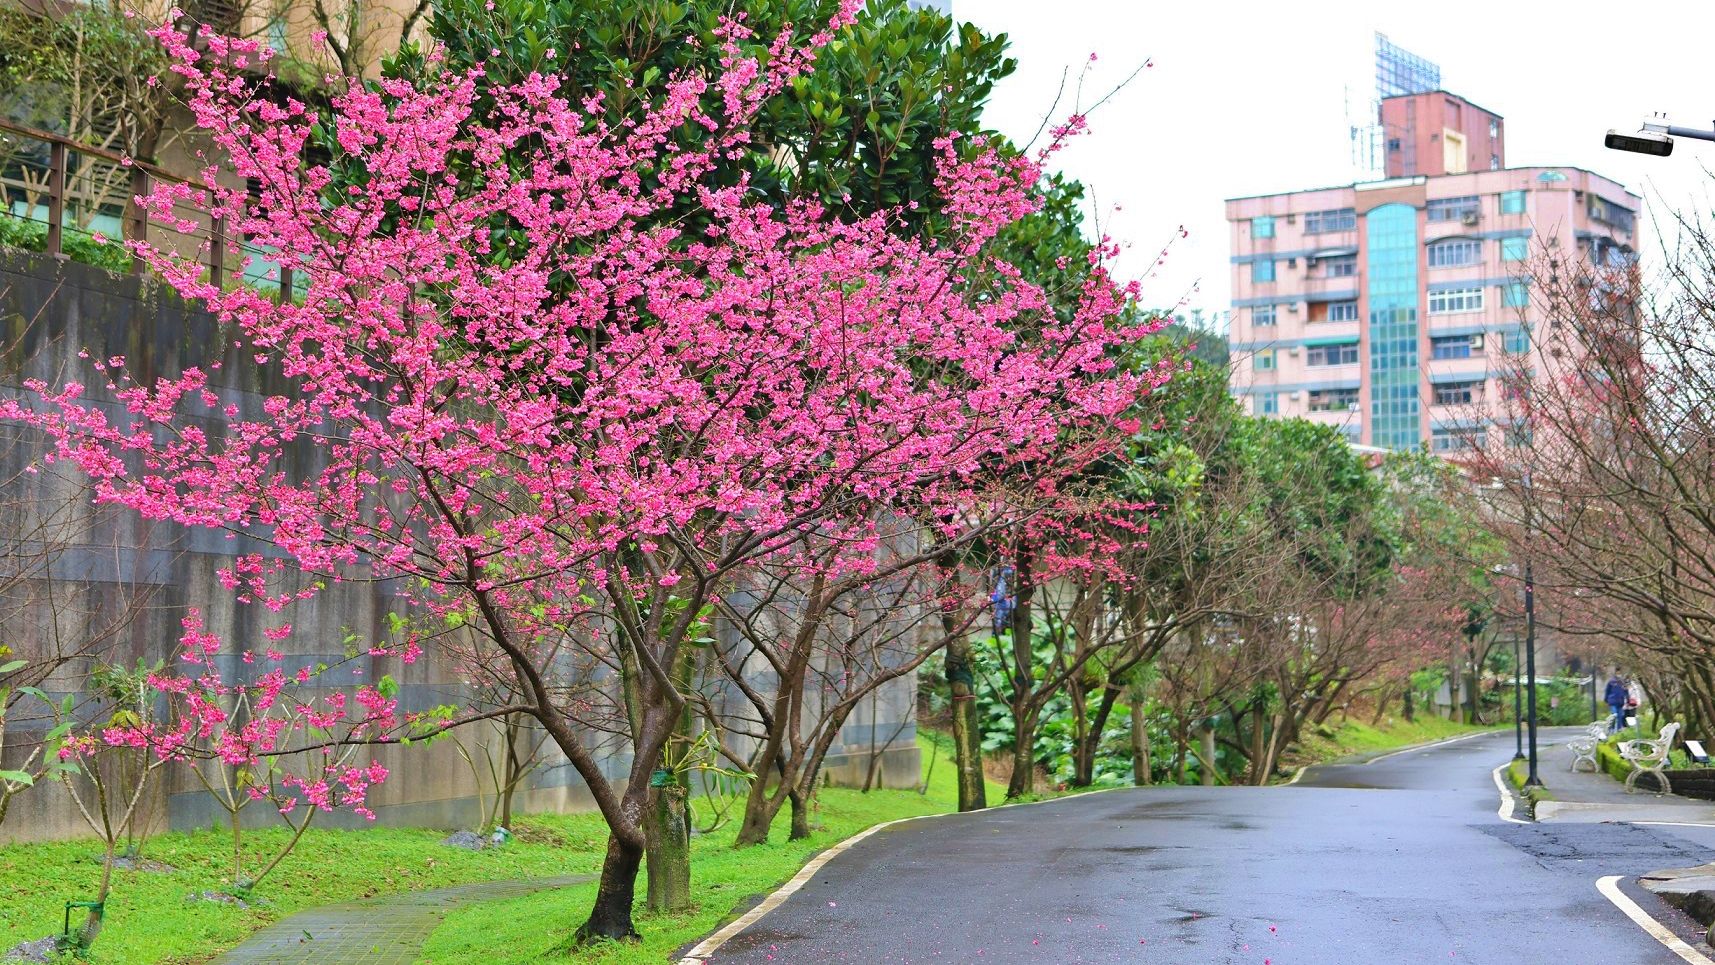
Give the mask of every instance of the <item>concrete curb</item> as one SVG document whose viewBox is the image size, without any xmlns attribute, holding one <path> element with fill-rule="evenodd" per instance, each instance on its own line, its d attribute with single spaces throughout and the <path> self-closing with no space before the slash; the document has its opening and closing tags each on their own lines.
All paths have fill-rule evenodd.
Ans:
<svg viewBox="0 0 1715 965">
<path fill-rule="evenodd" d="M 1715 961 L 1698 951 L 1651 916 L 1620 890 L 1619 883 L 1624 876 L 1608 875 L 1598 879 L 1596 883 L 1597 890 L 1623 913 L 1654 939 L 1690 965 L 1715 965 Z"/>
</svg>

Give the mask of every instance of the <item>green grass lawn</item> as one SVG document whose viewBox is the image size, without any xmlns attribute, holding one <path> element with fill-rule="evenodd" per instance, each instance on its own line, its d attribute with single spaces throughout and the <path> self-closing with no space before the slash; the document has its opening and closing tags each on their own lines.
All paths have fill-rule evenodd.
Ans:
<svg viewBox="0 0 1715 965">
<path fill-rule="evenodd" d="M 515 822 L 516 840 L 503 851 L 470 852 L 438 845 L 444 831 L 390 828 L 353 831 L 314 830 L 257 891 L 271 906 L 248 910 L 222 904 L 185 902 L 188 893 L 221 887 L 230 876 L 229 836 L 223 830 L 162 834 L 146 843 L 144 857 L 174 867 L 167 873 L 117 871 L 103 931 L 88 959 L 97 965 L 204 962 L 261 928 L 297 910 L 360 898 L 471 882 L 597 872 L 605 844 L 605 831 L 598 814 L 524 816 Z M 925 770 L 934 761 L 927 792 L 826 790 L 821 794 L 818 831 L 810 841 L 787 843 L 785 812 L 769 846 L 733 852 L 731 827 L 694 842 L 693 882 L 705 897 L 694 914 L 640 919 L 644 945 L 579 955 L 578 961 L 660 961 L 666 952 L 711 930 L 747 896 L 768 891 L 791 876 L 814 852 L 883 820 L 953 811 L 957 799 L 946 739 L 937 751 L 927 733 L 920 738 Z M 65 901 L 92 897 L 101 872 L 100 848 L 92 841 L 0 846 L 0 950 L 60 931 Z M 435 936 L 431 961 L 534 962 L 584 919 L 594 886 L 536 894 L 520 900 L 474 906 L 454 914 Z M 278 844 L 284 836 L 276 831 L 252 831 L 246 840 L 257 845 Z M 1003 788 L 989 785 L 990 801 L 1001 801 Z"/>
</svg>

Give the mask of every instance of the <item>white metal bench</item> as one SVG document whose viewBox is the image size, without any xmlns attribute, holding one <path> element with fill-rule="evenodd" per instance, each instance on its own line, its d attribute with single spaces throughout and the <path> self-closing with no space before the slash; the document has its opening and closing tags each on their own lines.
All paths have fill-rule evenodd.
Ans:
<svg viewBox="0 0 1715 965">
<path fill-rule="evenodd" d="M 1625 783 L 1629 792 L 1635 790 L 1635 782 L 1640 774 L 1648 773 L 1656 778 L 1662 791 L 1671 794 L 1671 785 L 1663 771 L 1680 727 L 1676 721 L 1663 727 L 1657 739 L 1640 739 L 1620 742 L 1617 746 L 1621 757 L 1633 765 L 1633 770 L 1628 775 Z"/>
<path fill-rule="evenodd" d="M 1598 721 L 1590 724 L 1584 733 L 1572 738 L 1567 744 L 1575 752 L 1570 769 L 1576 772 L 1581 762 L 1588 762 L 1593 772 L 1599 772 L 1600 768 L 1597 762 L 1597 749 L 1607 737 L 1607 721 Z"/>
</svg>

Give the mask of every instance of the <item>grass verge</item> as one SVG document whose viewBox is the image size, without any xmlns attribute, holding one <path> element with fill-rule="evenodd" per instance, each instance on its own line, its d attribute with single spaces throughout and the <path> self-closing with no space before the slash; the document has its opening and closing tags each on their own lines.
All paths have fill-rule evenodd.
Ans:
<svg viewBox="0 0 1715 965">
<path fill-rule="evenodd" d="M 439 845 L 445 831 L 378 827 L 352 831 L 313 830 L 255 893 L 270 904 L 253 909 L 185 900 L 190 893 L 221 888 L 231 877 L 229 833 L 215 830 L 162 834 L 147 842 L 142 857 L 171 867 L 165 871 L 116 871 L 103 931 L 88 960 L 96 965 L 191 965 L 207 961 L 266 925 L 303 909 L 378 896 L 475 882 L 598 872 L 606 831 L 597 814 L 521 816 L 514 824 L 515 840 L 502 851 L 471 852 Z M 785 843 L 786 814 L 769 847 L 732 851 L 733 827 L 695 841 L 694 880 L 705 897 L 699 910 L 688 915 L 643 917 L 638 927 L 651 937 L 644 945 L 578 955 L 581 962 L 660 961 L 667 951 L 711 929 L 747 896 L 776 887 L 821 848 L 884 820 L 951 811 L 956 807 L 955 771 L 950 758 L 950 741 L 926 733 L 919 738 L 928 783 L 927 792 L 826 790 L 821 795 L 818 832 L 809 841 Z M 66 901 L 92 897 L 102 870 L 98 843 L 85 840 L 0 846 L 0 950 L 59 932 Z M 524 904 L 504 902 L 503 928 L 482 916 L 491 906 L 474 906 L 437 932 L 434 961 L 533 962 L 584 918 L 594 886 L 529 895 L 527 915 L 518 915 Z M 247 831 L 246 846 L 261 854 L 285 841 L 281 831 Z M 1000 802 L 1005 789 L 989 784 L 990 802 Z"/>
<path fill-rule="evenodd" d="M 1520 796 L 1528 809 L 1534 817 L 1534 809 L 1539 802 L 1555 800 L 1546 787 L 1538 786 L 1527 790 L 1525 786 L 1528 779 L 1528 761 L 1514 759 L 1507 767 L 1506 774 L 1508 782 Z"/>
</svg>

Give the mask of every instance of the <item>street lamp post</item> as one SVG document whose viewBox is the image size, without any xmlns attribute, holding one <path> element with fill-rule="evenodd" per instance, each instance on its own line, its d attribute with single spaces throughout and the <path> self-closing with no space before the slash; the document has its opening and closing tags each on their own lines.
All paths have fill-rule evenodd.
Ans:
<svg viewBox="0 0 1715 965">
<path fill-rule="evenodd" d="M 1528 710 L 1529 760 L 1528 777 L 1524 786 L 1528 788 L 1543 786 L 1538 774 L 1538 746 L 1537 735 L 1538 725 L 1536 679 L 1534 582 L 1531 558 L 1527 556 L 1524 569 L 1524 584 L 1526 631 L 1526 666 L 1528 697 Z M 1525 488 L 1529 489 L 1528 473 L 1525 478 Z"/>
<path fill-rule="evenodd" d="M 1638 132 L 1629 134 L 1609 129 L 1604 142 L 1607 148 L 1622 151 L 1664 157 L 1671 155 L 1673 148 L 1673 137 L 1682 137 L 1715 142 L 1715 130 L 1703 130 L 1667 124 L 1665 115 L 1659 113 L 1643 122 Z"/>
<path fill-rule="evenodd" d="M 1514 683 L 1515 723 L 1515 739 L 1516 747 L 1514 761 L 1526 759 L 1523 748 L 1522 675 L 1520 644 L 1518 639 L 1515 635 L 1513 641 L 1515 679 Z"/>
</svg>

